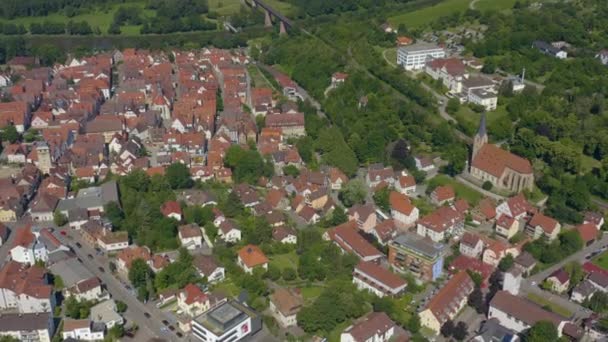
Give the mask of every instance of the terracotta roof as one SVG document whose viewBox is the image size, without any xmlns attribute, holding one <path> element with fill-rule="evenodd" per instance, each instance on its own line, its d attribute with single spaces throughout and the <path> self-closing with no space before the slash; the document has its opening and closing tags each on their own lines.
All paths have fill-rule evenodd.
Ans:
<svg viewBox="0 0 608 342">
<path fill-rule="evenodd" d="M 408 197 L 402 194 L 392 190 L 389 196 L 389 200 L 391 208 L 399 212 L 409 216 L 415 208 Z"/>
<path fill-rule="evenodd" d="M 90 327 L 91 323 L 92 322 L 88 319 L 73 319 L 66 318 L 63 322 L 63 331 L 66 332 L 70 332 L 79 329 L 84 329 Z"/>
<path fill-rule="evenodd" d="M 291 290 L 283 288 L 278 288 L 270 297 L 270 299 L 274 304 L 277 309 L 285 316 L 289 316 L 297 314 L 297 313 L 303 305 L 303 301 L 302 297 L 297 290 Z"/>
<path fill-rule="evenodd" d="M 434 315 L 440 323 L 441 325 L 451 318 L 449 314 L 455 314 L 454 310 L 456 303 L 460 303 L 463 298 L 468 296 L 472 291 L 474 287 L 474 283 L 465 271 L 461 271 L 452 277 L 430 301 L 427 306 L 427 307 Z"/>
<path fill-rule="evenodd" d="M 266 195 L 266 199 L 271 206 L 276 208 L 279 204 L 281 200 L 285 198 L 286 194 L 283 190 L 274 189 L 270 189 Z"/>
<path fill-rule="evenodd" d="M 532 218 L 529 223 L 529 225 L 533 227 L 540 226 L 543 230 L 545 233 L 550 234 L 556 229 L 559 223 L 556 220 L 541 213 L 536 213 Z"/>
<path fill-rule="evenodd" d="M 35 240 L 35 236 L 31 231 L 31 225 L 30 227 L 29 225 L 17 230 L 15 238 L 15 239 L 13 243 L 13 247 L 19 246 L 26 247 L 32 244 Z"/>
<path fill-rule="evenodd" d="M 191 284 L 186 285 L 183 290 L 182 293 L 184 293 L 186 298 L 185 298 L 184 302 L 188 305 L 190 305 L 196 302 L 205 302 L 208 298 L 208 297 L 200 288 L 195 285 L 190 283 Z"/>
<path fill-rule="evenodd" d="M 383 254 L 362 237 L 357 231 L 357 226 L 356 221 L 352 220 L 328 230 L 328 234 L 332 240 L 336 243 L 344 250 L 348 252 L 353 252 L 361 258 L 380 256 Z"/>
<path fill-rule="evenodd" d="M 238 253 L 239 257 L 242 261 L 247 267 L 251 268 L 262 265 L 268 263 L 268 259 L 258 246 L 253 245 L 249 244 L 240 249 Z"/>
<path fill-rule="evenodd" d="M 469 209 L 469 203 L 464 199 L 459 199 L 454 203 L 453 208 L 453 209 L 459 212 L 464 213 L 468 211 Z"/>
<path fill-rule="evenodd" d="M 407 188 L 412 187 L 416 185 L 415 179 L 413 176 L 409 175 L 404 175 L 406 176 L 400 176 L 398 181 L 399 181 L 400 186 L 403 188 Z"/>
<path fill-rule="evenodd" d="M 516 217 L 523 213 L 535 213 L 536 209 L 530 204 L 522 193 L 512 197 L 507 200 L 507 204 L 513 216 Z"/>
<path fill-rule="evenodd" d="M 506 168 L 509 168 L 517 172 L 524 174 L 532 174 L 533 171 L 531 163 L 526 159 L 525 159 L 491 144 L 485 144 L 479 151 L 472 162 L 472 166 L 488 173 L 498 178 L 502 176 Z"/>
<path fill-rule="evenodd" d="M 177 214 L 181 215 L 182 214 L 181 207 L 179 203 L 175 201 L 166 201 L 161 207 L 161 211 L 165 217 L 171 214 Z"/>
<path fill-rule="evenodd" d="M 451 186 L 447 185 L 443 186 L 440 186 L 436 188 L 433 192 L 434 197 L 435 196 L 436 200 L 440 202 L 443 201 L 453 199 L 455 198 L 455 194 L 454 190 Z"/>
<path fill-rule="evenodd" d="M 122 250 L 117 253 L 117 258 L 121 260 L 125 263 L 127 269 L 131 267 L 132 262 L 137 259 L 142 259 L 147 262 L 147 261 L 151 260 L 151 253 L 147 247 L 131 246 L 133 247 L 126 248 Z"/>
<path fill-rule="evenodd" d="M 396 224 L 394 220 L 395 219 L 389 219 L 381 222 L 374 227 L 374 229 L 376 233 L 381 241 L 382 242 L 386 242 L 393 237 L 397 230 Z"/>
<path fill-rule="evenodd" d="M 440 233 L 445 231 L 459 222 L 464 221 L 464 217 L 463 213 L 455 211 L 455 210 L 449 207 L 440 207 L 433 212 L 421 218 L 418 223 L 423 226 L 427 228 Z"/>
<path fill-rule="evenodd" d="M 505 228 L 509 228 L 512 226 L 515 221 L 513 218 L 507 215 L 502 215 L 497 219 L 496 224 L 496 225 Z"/>
<path fill-rule="evenodd" d="M 598 232 L 597 227 L 592 223 L 587 223 L 579 225 L 576 228 L 584 243 L 586 243 L 595 239 L 596 239 Z"/>
<path fill-rule="evenodd" d="M 355 268 L 355 272 L 358 271 L 365 274 L 367 276 L 374 279 L 390 288 L 398 288 L 407 284 L 407 282 L 403 279 L 397 275 L 382 267 L 372 262 L 360 261 L 358 265 Z"/>
<path fill-rule="evenodd" d="M 498 291 L 491 301 L 489 305 L 523 322 L 527 325 L 531 326 L 540 321 L 548 321 L 553 323 L 557 327 L 561 322 L 567 320 L 555 313 L 545 310 L 539 306 L 521 297 L 511 295 L 511 294 L 505 291 Z"/>
<path fill-rule="evenodd" d="M 26 294 L 32 297 L 43 299 L 49 298 L 51 295 L 53 290 L 52 286 L 46 284 L 46 272 L 43 268 L 35 266 L 29 267 L 20 264 L 14 261 L 8 261 L 0 271 L 0 288 L 5 289 L 9 289 L 18 294 Z"/>
</svg>

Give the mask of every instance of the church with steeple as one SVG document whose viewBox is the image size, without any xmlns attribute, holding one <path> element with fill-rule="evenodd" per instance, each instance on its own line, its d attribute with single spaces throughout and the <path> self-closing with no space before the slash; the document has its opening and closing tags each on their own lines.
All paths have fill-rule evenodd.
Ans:
<svg viewBox="0 0 608 342">
<path fill-rule="evenodd" d="M 529 160 L 525 159 L 488 142 L 488 138 L 486 126 L 486 116 L 484 112 L 481 117 L 478 131 L 474 138 L 470 166 L 470 175 L 481 182 L 489 181 L 495 188 L 516 193 L 526 190 L 532 190 L 534 183 L 534 176 L 532 166 Z"/>
</svg>

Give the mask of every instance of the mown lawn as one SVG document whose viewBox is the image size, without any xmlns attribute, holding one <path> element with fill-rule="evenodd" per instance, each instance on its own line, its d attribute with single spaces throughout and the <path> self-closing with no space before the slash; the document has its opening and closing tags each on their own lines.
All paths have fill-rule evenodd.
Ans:
<svg viewBox="0 0 608 342">
<path fill-rule="evenodd" d="M 223 292 L 228 296 L 234 297 L 238 296 L 240 292 L 240 288 L 229 278 L 226 278 L 225 280 L 213 286 L 213 290 L 219 290 Z"/>
<path fill-rule="evenodd" d="M 443 16 L 447 16 L 457 12 L 465 11 L 468 7 L 470 0 L 445 0 L 433 6 L 424 8 L 411 12 L 401 14 L 388 18 L 388 22 L 392 25 L 397 26 L 400 24 L 404 24 L 408 29 L 415 28 L 428 24 Z M 499 2 L 503 0 L 489 0 L 493 2 Z"/>
<path fill-rule="evenodd" d="M 323 290 L 323 288 L 321 287 L 317 287 L 314 286 L 310 287 L 305 287 L 301 288 L 302 297 L 303 297 L 305 301 L 310 303 L 311 302 L 315 300 L 320 295 Z"/>
<path fill-rule="evenodd" d="M 566 318 L 571 318 L 572 312 L 563 307 L 553 303 L 547 300 L 543 297 L 539 295 L 530 292 L 527 296 L 528 299 L 534 302 L 539 305 L 547 308 L 551 311 Z"/>
<path fill-rule="evenodd" d="M 137 7 L 142 8 L 145 16 L 150 17 L 154 16 L 154 11 L 145 9 L 146 1 L 139 2 L 134 2 L 126 4 L 122 4 L 106 5 L 102 7 L 99 7 L 87 13 L 80 14 L 73 17 L 69 18 L 61 12 L 57 13 L 53 13 L 43 17 L 22 17 L 9 20 L 2 20 L 1 23 L 14 23 L 18 25 L 24 25 L 27 29 L 31 23 L 41 23 L 45 21 L 66 23 L 71 20 L 74 21 L 86 21 L 90 25 L 92 29 L 99 28 L 102 34 L 106 34 L 109 27 L 113 20 L 114 14 L 118 8 L 122 6 Z M 121 27 L 122 35 L 138 35 L 139 33 L 140 26 L 126 26 Z"/>
<path fill-rule="evenodd" d="M 608 251 L 602 253 L 601 254 L 592 260 L 592 263 L 604 269 L 608 270 Z"/>
<path fill-rule="evenodd" d="M 241 0 L 208 0 L 209 10 L 216 12 L 221 16 L 228 16 L 239 12 L 241 7 L 243 4 Z M 264 0 L 264 2 L 280 12 L 284 15 L 288 15 L 292 13 L 293 7 L 292 5 L 286 2 L 278 0 Z"/>
<path fill-rule="evenodd" d="M 474 111 L 464 103 L 453 116 L 458 122 L 464 133 L 471 136 L 476 133 L 479 125 L 481 114 Z M 506 105 L 499 105 L 495 111 L 487 112 L 486 114 L 487 126 L 489 134 L 492 135 L 492 132 L 501 131 L 504 129 L 499 125 L 508 125 L 511 121 L 508 117 L 508 113 L 506 109 Z"/>
<path fill-rule="evenodd" d="M 270 264 L 274 265 L 281 269 L 282 270 L 288 267 L 293 267 L 291 268 L 297 269 L 298 261 L 298 257 L 295 252 L 290 252 L 292 253 L 274 255 L 270 257 Z"/>
<path fill-rule="evenodd" d="M 519 0 L 478 0 L 475 5 L 475 9 L 480 11 L 495 10 L 500 10 L 511 9 L 515 4 Z"/>
<path fill-rule="evenodd" d="M 438 175 L 430 180 L 428 183 L 428 187 L 433 187 L 446 185 L 450 185 L 454 188 L 457 198 L 462 198 L 468 201 L 472 205 L 476 205 L 484 196 L 480 193 L 473 189 L 468 187 L 465 185 L 446 175 Z"/>
</svg>

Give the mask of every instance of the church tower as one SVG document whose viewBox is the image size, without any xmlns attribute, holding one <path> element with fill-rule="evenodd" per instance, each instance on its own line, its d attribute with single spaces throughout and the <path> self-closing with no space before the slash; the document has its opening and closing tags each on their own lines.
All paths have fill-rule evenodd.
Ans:
<svg viewBox="0 0 608 342">
<path fill-rule="evenodd" d="M 47 144 L 43 142 L 38 142 L 36 146 L 37 155 L 38 161 L 38 167 L 43 174 L 48 174 L 52 165 L 51 166 L 50 150 Z"/>
<path fill-rule="evenodd" d="M 486 128 L 486 115 L 484 111 L 481 117 L 478 131 L 474 138 L 473 144 L 473 148 L 472 152 L 471 161 L 472 162 L 477 154 L 481 149 L 484 145 L 488 143 L 488 138 Z"/>
</svg>

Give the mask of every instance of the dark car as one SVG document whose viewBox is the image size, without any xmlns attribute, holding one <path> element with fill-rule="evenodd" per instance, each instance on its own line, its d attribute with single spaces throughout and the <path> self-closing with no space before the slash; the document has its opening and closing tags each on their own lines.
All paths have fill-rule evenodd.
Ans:
<svg viewBox="0 0 608 342">
<path fill-rule="evenodd" d="M 87 257 L 92 260 L 93 258 L 94 257 L 90 254 L 88 254 Z"/>
<path fill-rule="evenodd" d="M 82 246 L 79 242 L 76 242 L 76 246 L 79 248 L 83 247 Z"/>
<path fill-rule="evenodd" d="M 170 323 L 166 320 L 162 320 L 162 323 L 166 326 L 170 325 L 168 324 Z"/>
<path fill-rule="evenodd" d="M 171 325 L 168 326 L 169 330 L 174 331 L 175 331 L 175 327 Z"/>
<path fill-rule="evenodd" d="M 151 316 L 148 312 L 144 312 L 144 316 L 147 318 L 150 318 Z"/>
<path fill-rule="evenodd" d="M 105 269 L 104 268 L 100 266 L 99 268 L 98 268 L 100 272 L 104 273 L 105 271 Z"/>
<path fill-rule="evenodd" d="M 81 264 L 83 262 L 82 259 L 78 258 L 77 259 Z"/>
<path fill-rule="evenodd" d="M 176 332 L 176 336 L 179 338 L 182 338 L 183 336 L 184 335 L 180 332 Z"/>
</svg>

